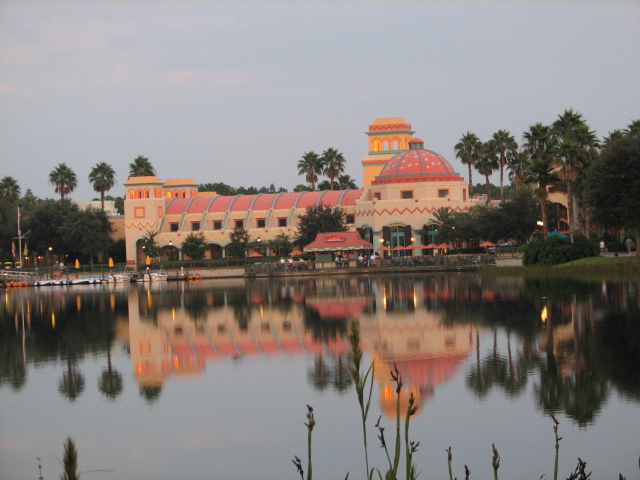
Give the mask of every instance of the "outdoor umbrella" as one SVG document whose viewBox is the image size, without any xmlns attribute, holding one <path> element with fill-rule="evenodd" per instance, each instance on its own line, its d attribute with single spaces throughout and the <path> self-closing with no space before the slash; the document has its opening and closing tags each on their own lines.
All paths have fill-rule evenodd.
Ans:
<svg viewBox="0 0 640 480">
<path fill-rule="evenodd" d="M 114 267 L 114 263 L 112 258 L 109 258 L 108 263 L 109 268 L 113 268 Z"/>
<path fill-rule="evenodd" d="M 263 255 L 258 252 L 251 252 L 253 253 L 249 254 L 249 257 L 262 257 Z"/>
<path fill-rule="evenodd" d="M 304 255 L 304 252 L 303 252 L 299 250 L 295 250 L 290 253 L 290 256 L 295 256 Z"/>
<path fill-rule="evenodd" d="M 80 263 L 78 259 L 76 259 L 75 264 L 75 268 L 78 269 L 80 268 Z"/>
<path fill-rule="evenodd" d="M 433 243 L 431 243 L 424 248 L 429 249 L 436 249 L 440 248 L 439 246 Z"/>
<path fill-rule="evenodd" d="M 485 241 L 478 246 L 483 247 L 494 247 L 497 245 L 489 241 Z"/>
<path fill-rule="evenodd" d="M 441 244 L 436 248 L 443 249 L 451 249 L 451 248 L 448 244 L 444 243 L 442 244 Z"/>
<path fill-rule="evenodd" d="M 561 238 L 567 238 L 567 235 L 566 235 L 562 233 L 557 230 L 553 230 L 555 231 L 549 233 L 548 236 L 548 237 L 552 237 L 557 236 Z"/>
<path fill-rule="evenodd" d="M 405 250 L 405 247 L 404 247 L 400 245 L 397 246 L 392 249 L 394 251 L 398 251 Z"/>
</svg>

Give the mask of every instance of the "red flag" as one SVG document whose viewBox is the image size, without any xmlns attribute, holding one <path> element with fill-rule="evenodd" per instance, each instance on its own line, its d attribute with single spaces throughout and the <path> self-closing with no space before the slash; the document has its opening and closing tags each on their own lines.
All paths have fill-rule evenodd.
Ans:
<svg viewBox="0 0 640 480">
<path fill-rule="evenodd" d="M 12 256 L 15 257 L 16 255 L 16 251 L 15 242 L 12 242 Z"/>
</svg>

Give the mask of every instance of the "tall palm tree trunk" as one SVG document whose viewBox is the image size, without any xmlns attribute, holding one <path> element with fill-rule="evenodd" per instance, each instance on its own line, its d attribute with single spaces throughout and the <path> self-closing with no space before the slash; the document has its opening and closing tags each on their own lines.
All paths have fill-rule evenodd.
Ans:
<svg viewBox="0 0 640 480">
<path fill-rule="evenodd" d="M 573 181 L 570 179 L 567 183 L 567 211 L 570 237 L 572 245 L 574 242 L 574 219 L 573 196 Z"/>
</svg>

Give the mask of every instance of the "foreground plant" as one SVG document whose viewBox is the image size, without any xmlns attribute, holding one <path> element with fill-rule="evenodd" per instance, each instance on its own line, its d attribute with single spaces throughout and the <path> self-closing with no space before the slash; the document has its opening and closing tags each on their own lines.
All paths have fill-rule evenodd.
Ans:
<svg viewBox="0 0 640 480">
<path fill-rule="evenodd" d="M 352 355 L 349 367 L 350 374 L 354 383 L 360 407 L 363 433 L 364 450 L 365 454 L 366 478 L 370 479 L 374 471 L 369 469 L 366 426 L 372 393 L 373 386 L 374 364 L 373 361 L 364 374 L 362 372 L 362 364 L 363 352 L 360 346 L 360 336 L 359 327 L 356 322 L 351 322 L 349 326 L 349 331 L 348 340 L 352 350 Z M 368 390 L 365 403 L 365 391 L 368 385 Z"/>
<path fill-rule="evenodd" d="M 63 469 L 63 473 L 60 478 L 62 480 L 79 480 L 79 474 L 77 471 L 77 467 L 78 457 L 77 450 L 73 441 L 69 436 L 65 442 L 64 446 L 63 463 L 62 461 Z"/>
<path fill-rule="evenodd" d="M 308 432 L 308 438 L 307 445 L 308 453 L 307 472 L 307 476 L 306 480 L 312 480 L 312 432 L 315 425 L 315 421 L 312 406 L 307 405 L 308 412 L 306 416 L 308 421 L 304 423 L 307 428 Z M 292 461 L 296 467 L 300 475 L 302 480 L 305 480 L 304 471 L 302 467 L 301 460 L 296 456 Z"/>
</svg>

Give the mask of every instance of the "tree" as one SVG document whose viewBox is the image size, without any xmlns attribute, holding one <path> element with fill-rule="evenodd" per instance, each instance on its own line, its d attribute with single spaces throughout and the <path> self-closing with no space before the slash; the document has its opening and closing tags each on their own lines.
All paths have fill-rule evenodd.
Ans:
<svg viewBox="0 0 640 480">
<path fill-rule="evenodd" d="M 238 226 L 233 229 L 229 236 L 230 236 L 231 243 L 226 247 L 227 251 L 227 255 L 230 257 L 238 257 L 240 258 L 245 257 L 247 249 L 249 245 L 250 236 L 248 231 L 244 227 Z"/>
<path fill-rule="evenodd" d="M 0 201 L 4 201 L 8 202 L 12 204 L 17 204 L 20 197 L 20 187 L 17 182 L 13 177 L 9 176 L 5 176 L 0 182 Z"/>
<path fill-rule="evenodd" d="M 277 235 L 274 239 L 269 241 L 269 247 L 272 253 L 279 256 L 288 255 L 293 250 L 293 246 L 288 235 L 284 233 L 280 233 L 282 234 Z"/>
<path fill-rule="evenodd" d="M 588 172 L 588 202 L 591 208 L 591 214 L 596 223 L 604 227 L 622 227 L 636 230 L 636 246 L 640 240 L 640 136 L 623 136 L 606 146 L 600 156 L 591 166 Z M 637 255 L 640 248 L 636 248 Z"/>
<path fill-rule="evenodd" d="M 341 153 L 336 149 L 331 147 L 323 152 L 321 159 L 323 174 L 329 178 L 331 188 L 329 189 L 334 190 L 335 179 L 339 177 L 344 172 L 346 161 Z"/>
<path fill-rule="evenodd" d="M 298 175 L 305 175 L 305 179 L 309 184 L 311 188 L 311 191 L 314 191 L 318 179 L 318 175 L 322 174 L 323 166 L 319 155 L 312 151 L 304 153 L 303 157 L 299 160 L 297 165 L 298 169 Z"/>
<path fill-rule="evenodd" d="M 56 200 L 46 199 L 36 203 L 31 212 L 23 216 L 25 220 L 23 230 L 30 231 L 28 242 L 28 248 L 35 256 L 38 252 L 42 254 L 46 253 L 50 246 L 62 259 L 69 249 L 68 244 L 63 240 L 62 229 L 70 215 L 71 215 L 79 210 L 78 205 L 68 200 Z"/>
<path fill-rule="evenodd" d="M 88 177 L 89 180 L 96 192 L 100 193 L 101 207 L 104 211 L 105 192 L 109 191 L 116 183 L 115 176 L 115 172 L 113 168 L 105 162 L 100 162 L 92 169 Z"/>
<path fill-rule="evenodd" d="M 548 222 L 547 202 L 549 190 L 549 186 L 556 183 L 560 180 L 555 173 L 550 158 L 537 157 L 532 160 L 529 165 L 527 171 L 526 183 L 535 185 L 533 189 L 533 193 L 538 200 L 540 205 L 543 233 L 545 239 L 549 233 Z"/>
<path fill-rule="evenodd" d="M 566 111 L 552 124 L 552 132 L 555 137 L 556 146 L 553 165 L 557 167 L 558 176 L 567 184 L 567 204 L 570 237 L 572 242 L 575 229 L 574 212 L 574 188 L 578 180 L 589 164 L 595 154 L 595 149 L 598 145 L 594 132 L 591 132 L 580 114 L 571 109 Z"/>
<path fill-rule="evenodd" d="M 143 238 L 143 248 L 145 255 L 152 259 L 159 258 L 162 253 L 162 249 L 158 245 L 155 239 L 159 231 L 148 231 Z"/>
<path fill-rule="evenodd" d="M 156 174 L 155 168 L 153 167 L 148 158 L 139 155 L 129 166 L 129 177 L 142 176 L 155 176 Z"/>
<path fill-rule="evenodd" d="M 356 189 L 358 188 L 355 182 L 350 176 L 351 175 L 344 174 L 346 175 L 340 175 L 337 180 L 338 180 L 338 189 L 343 190 L 352 189 Z"/>
<path fill-rule="evenodd" d="M 481 153 L 474 166 L 479 173 L 485 176 L 487 188 L 487 203 L 489 203 L 491 199 L 491 184 L 489 180 L 490 175 L 498 168 L 498 159 L 494 142 L 491 140 L 482 145 Z"/>
<path fill-rule="evenodd" d="M 206 244 L 204 236 L 202 233 L 192 233 L 187 235 L 182 244 L 182 249 L 183 255 L 187 255 L 191 259 L 196 260 L 200 260 L 204 258 L 205 254 Z"/>
<path fill-rule="evenodd" d="M 318 233 L 331 232 L 339 232 L 348 230 L 345 224 L 344 212 L 342 208 L 338 207 L 332 207 L 328 205 L 321 204 L 319 205 L 312 205 L 307 207 L 304 215 L 300 220 L 298 227 L 297 236 L 303 246 L 308 244 L 315 240 Z"/>
<path fill-rule="evenodd" d="M 95 258 L 105 254 L 109 249 L 112 243 L 111 235 L 113 228 L 104 210 L 89 208 L 85 210 L 79 210 L 71 213 L 60 229 L 63 239 L 69 249 L 82 255 L 89 258 L 90 263 L 93 265 Z"/>
<path fill-rule="evenodd" d="M 469 195 L 472 195 L 472 169 L 481 154 L 482 143 L 476 135 L 470 132 L 467 132 L 454 147 L 456 154 L 456 158 L 460 159 L 464 165 L 468 165 L 469 175 Z"/>
<path fill-rule="evenodd" d="M 454 212 L 448 207 L 440 207 L 434 214 L 434 222 L 439 226 L 437 238 L 439 242 L 447 243 L 451 242 L 457 238 L 456 231 L 456 225 Z"/>
<path fill-rule="evenodd" d="M 64 163 L 60 163 L 49 175 L 49 183 L 53 185 L 56 193 L 60 194 L 62 200 L 64 200 L 66 195 L 70 194 L 77 186 L 77 175 Z"/>
<path fill-rule="evenodd" d="M 112 366 L 110 351 L 110 346 L 107 344 L 107 368 L 102 371 L 98 383 L 99 391 L 104 395 L 110 399 L 114 399 L 123 391 L 123 378 L 121 373 Z"/>
<path fill-rule="evenodd" d="M 504 201 L 503 179 L 504 169 L 507 164 L 507 159 L 512 156 L 517 152 L 517 144 L 513 136 L 508 131 L 502 130 L 497 131 L 493 136 L 494 147 L 499 156 L 500 182 L 500 199 Z"/>
</svg>

